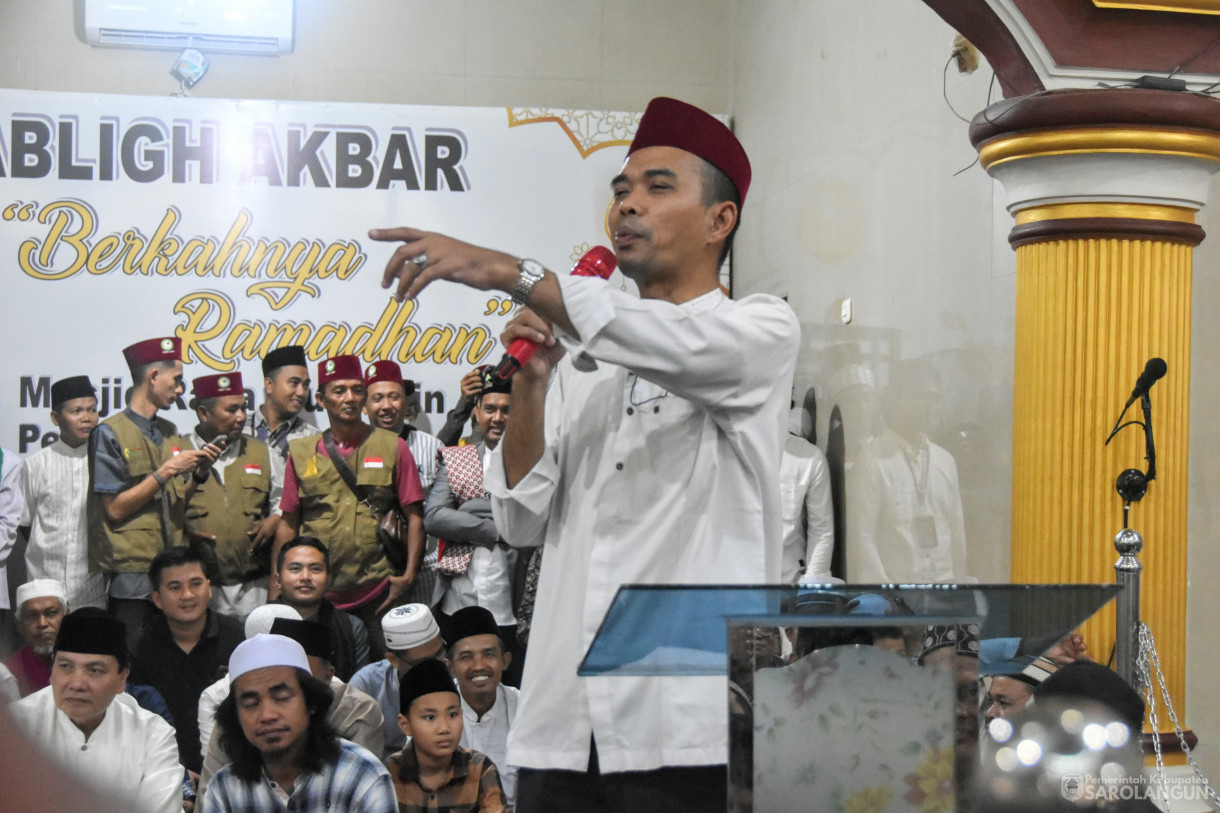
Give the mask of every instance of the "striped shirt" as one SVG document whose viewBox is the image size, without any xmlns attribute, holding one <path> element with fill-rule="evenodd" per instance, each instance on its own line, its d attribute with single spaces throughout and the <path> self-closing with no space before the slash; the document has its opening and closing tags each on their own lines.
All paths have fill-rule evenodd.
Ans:
<svg viewBox="0 0 1220 813">
<path fill-rule="evenodd" d="M 303 420 L 298 414 L 290 419 L 279 424 L 275 430 L 271 430 L 265 418 L 256 410 L 253 414 L 258 420 L 253 426 L 244 427 L 243 433 L 266 443 L 273 450 L 278 451 L 282 460 L 286 462 L 288 455 L 288 445 L 291 440 L 317 434 L 321 432 L 316 426 Z"/>
<path fill-rule="evenodd" d="M 25 558 L 29 579 L 54 579 L 64 584 L 70 610 L 85 606 L 106 607 L 106 582 L 103 574 L 88 572 L 86 503 L 89 483 L 87 443 L 73 449 L 58 438 L 54 443 L 37 451 L 26 459 L 20 473 L 21 489 L 25 501 L 20 525 L 31 528 Z"/>
<path fill-rule="evenodd" d="M 436 437 L 407 424 L 399 435 L 407 442 L 415 460 L 421 483 L 425 492 L 429 490 L 437 475 L 439 464 L 439 454 L 442 447 L 441 441 Z"/>
<path fill-rule="evenodd" d="M 389 757 L 386 763 L 391 770 L 400 813 L 425 813 L 430 810 L 439 813 L 504 813 L 505 799 L 496 766 L 485 754 L 463 748 L 455 749 L 448 780 L 438 788 L 432 789 L 421 786 L 419 767 L 413 745 L 409 744 L 404 750 Z"/>
<path fill-rule="evenodd" d="M 327 811 L 334 813 L 395 813 L 397 809 L 393 782 L 385 767 L 368 751 L 349 741 L 340 739 L 340 753 L 336 762 L 326 764 L 320 772 L 309 772 L 301 774 L 290 789 L 283 789 L 263 773 L 258 783 L 247 783 L 234 773 L 231 764 L 221 768 L 207 785 L 201 798 L 200 813 L 277 813 L 284 810 L 300 813 Z M 282 793 L 287 795 L 286 801 L 281 800 Z"/>
</svg>

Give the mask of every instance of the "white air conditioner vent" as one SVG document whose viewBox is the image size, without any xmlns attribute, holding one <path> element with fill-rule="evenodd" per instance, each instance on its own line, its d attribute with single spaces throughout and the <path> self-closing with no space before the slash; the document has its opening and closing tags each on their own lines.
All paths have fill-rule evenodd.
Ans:
<svg viewBox="0 0 1220 813">
<path fill-rule="evenodd" d="M 93 46 L 169 50 L 195 48 L 207 54 L 226 53 L 266 55 L 284 55 L 293 51 L 293 0 L 125 0 L 85 0 L 85 31 L 88 42 Z"/>
</svg>

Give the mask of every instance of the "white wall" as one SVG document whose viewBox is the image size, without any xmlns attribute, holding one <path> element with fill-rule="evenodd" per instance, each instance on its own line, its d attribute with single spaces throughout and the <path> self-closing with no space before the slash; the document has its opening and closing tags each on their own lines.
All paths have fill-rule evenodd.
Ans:
<svg viewBox="0 0 1220 813">
<path fill-rule="evenodd" d="M 572 2 L 550 0 L 296 0 L 296 51 L 284 58 L 213 55 L 210 72 L 191 94 L 208 97 L 492 106 L 539 106 L 613 110 L 641 110 L 650 97 L 665 92 L 717 111 L 726 108 L 728 78 L 726 0 L 579 0 Z M 98 49 L 84 45 L 73 9 L 81 0 L 0 0 L 0 86 L 44 90 L 168 95 L 178 84 L 168 73 L 177 55 L 170 52 Z"/>
</svg>

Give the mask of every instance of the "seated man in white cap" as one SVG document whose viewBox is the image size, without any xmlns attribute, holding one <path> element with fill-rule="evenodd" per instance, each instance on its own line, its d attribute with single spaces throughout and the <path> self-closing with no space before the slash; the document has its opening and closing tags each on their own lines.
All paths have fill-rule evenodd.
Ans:
<svg viewBox="0 0 1220 813">
<path fill-rule="evenodd" d="M 369 751 L 338 737 L 326 717 L 334 695 L 328 686 L 311 675 L 305 651 L 299 643 L 285 636 L 260 634 L 238 646 L 228 661 L 232 690 L 216 714 L 221 745 L 234 759 L 214 775 L 201 796 L 201 811 L 215 813 L 326 809 L 335 813 L 398 813 L 393 784 L 387 769 Z"/>
<path fill-rule="evenodd" d="M 16 592 L 17 622 L 26 645 L 3 661 L 16 680 L 21 697 L 26 696 L 49 686 L 53 649 L 61 622 L 68 610 L 65 589 L 59 581 L 51 579 L 37 579 L 21 585 Z"/>
<path fill-rule="evenodd" d="M 350 685 L 371 696 L 378 702 L 384 717 L 383 730 L 385 738 L 383 757 L 401 750 L 406 741 L 406 736 L 398 726 L 400 677 L 417 664 L 427 660 L 444 660 L 444 643 L 438 626 L 428 607 L 421 604 L 408 604 L 393 609 L 383 617 L 382 624 L 387 650 L 385 659 L 364 667 L 353 676 Z"/>
<path fill-rule="evenodd" d="M 208 687 L 204 689 L 198 702 L 198 724 L 202 753 L 207 757 L 209 745 L 212 739 L 216 711 L 220 704 L 229 693 L 230 683 L 226 673 Z M 274 621 L 278 618 L 300 619 L 300 615 L 294 608 L 278 604 L 268 604 L 257 608 L 248 615 L 244 623 L 245 640 L 249 640 L 259 633 L 270 633 Z M 215 766 L 208 772 L 206 764 L 200 776 L 209 777 L 220 766 Z"/>
<path fill-rule="evenodd" d="M 55 647 L 50 686 L 8 706 L 11 713 L 28 734 L 51 757 L 98 790 L 120 792 L 133 800 L 131 809 L 151 813 L 177 813 L 182 810 L 183 770 L 179 762 L 174 729 L 159 716 L 140 708 L 123 690 L 130 666 L 124 624 L 108 617 L 70 615 L 62 621 Z"/>
<path fill-rule="evenodd" d="M 382 731 L 383 715 L 377 702 L 363 692 L 352 688 L 336 678 L 332 663 L 333 651 L 328 629 L 324 625 L 284 615 L 275 619 L 270 627 L 271 634 L 282 635 L 299 642 L 305 651 L 312 675 L 330 687 L 334 695 L 327 717 L 338 736 L 361 746 L 377 757 L 382 753 L 384 740 Z M 204 787 L 214 774 L 231 760 L 220 744 L 219 732 L 211 728 L 209 741 L 204 748 L 205 758 L 199 786 Z"/>
</svg>

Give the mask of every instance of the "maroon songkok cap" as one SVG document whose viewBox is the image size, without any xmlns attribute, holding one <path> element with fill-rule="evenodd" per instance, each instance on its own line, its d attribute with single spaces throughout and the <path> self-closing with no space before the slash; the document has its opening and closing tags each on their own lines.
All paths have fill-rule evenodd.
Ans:
<svg viewBox="0 0 1220 813">
<path fill-rule="evenodd" d="M 364 383 L 366 388 L 380 382 L 387 382 L 403 384 L 404 382 L 399 365 L 395 362 L 387 360 L 380 360 L 370 365 L 364 373 Z"/>
<path fill-rule="evenodd" d="M 242 378 L 240 372 L 226 374 L 205 376 L 194 379 L 193 384 L 193 395 L 200 400 L 236 395 L 244 395 Z"/>
<path fill-rule="evenodd" d="M 705 160 L 725 173 L 736 187 L 743 205 L 751 179 L 750 163 L 743 147 L 728 127 L 711 115 L 687 103 L 667 97 L 656 97 L 649 103 L 641 119 L 634 139 L 628 151 L 628 156 L 640 149 L 656 146 L 667 146 L 682 149 Z"/>
<path fill-rule="evenodd" d="M 339 355 L 320 362 L 318 368 L 318 388 L 324 387 L 330 382 L 336 380 L 363 380 L 360 360 L 354 355 Z"/>
<path fill-rule="evenodd" d="M 156 362 L 165 361 L 181 361 L 181 344 L 180 339 L 173 337 L 165 337 L 145 340 L 124 348 L 123 353 L 129 367 L 133 369 Z"/>
</svg>

